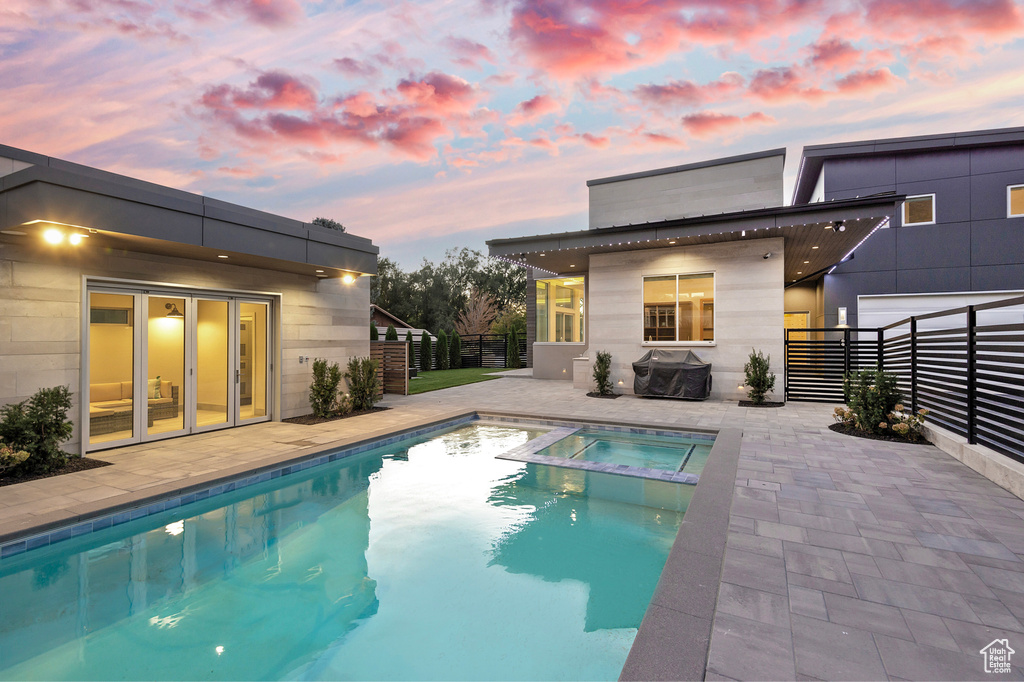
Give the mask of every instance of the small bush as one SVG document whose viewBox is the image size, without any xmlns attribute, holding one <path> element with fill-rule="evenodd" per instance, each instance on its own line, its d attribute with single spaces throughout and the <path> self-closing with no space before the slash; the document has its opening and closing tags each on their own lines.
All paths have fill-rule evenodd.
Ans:
<svg viewBox="0 0 1024 682">
<path fill-rule="evenodd" d="M 847 375 L 844 381 L 844 397 L 852 415 L 848 418 L 857 428 L 877 434 L 885 433 L 890 425 L 890 415 L 901 410 L 897 410 L 897 405 L 901 406 L 902 395 L 897 385 L 897 375 L 887 373 L 877 367 Z"/>
<path fill-rule="evenodd" d="M 508 335 L 507 348 L 506 367 L 510 369 L 519 369 L 522 365 L 519 352 L 519 338 L 517 332 L 514 327 Z"/>
<path fill-rule="evenodd" d="M 446 332 L 442 329 L 438 335 L 438 339 L 435 351 L 436 356 L 435 361 L 436 368 L 440 370 L 445 370 L 449 369 L 450 359 Z"/>
<path fill-rule="evenodd" d="M 408 362 L 409 368 L 414 368 L 415 364 L 414 341 L 413 336 L 411 330 L 408 330 L 405 339 L 405 341 L 408 347 Z"/>
<path fill-rule="evenodd" d="M 449 358 L 449 367 L 452 369 L 461 369 L 461 338 L 457 332 L 453 331 L 450 338 Z"/>
<path fill-rule="evenodd" d="M 419 358 L 419 370 L 425 372 L 431 370 L 431 362 L 433 354 L 433 345 L 429 334 L 425 330 L 420 339 Z"/>
<path fill-rule="evenodd" d="M 13 470 L 29 458 L 30 454 L 28 451 L 15 449 L 11 446 L 6 444 L 0 443 L 0 476 L 9 470 Z"/>
<path fill-rule="evenodd" d="M 611 365 L 611 354 L 605 351 L 597 351 L 593 372 L 593 377 L 595 381 L 597 392 L 601 395 L 610 395 L 612 392 L 612 385 L 610 377 Z"/>
<path fill-rule="evenodd" d="M 370 330 L 370 340 L 375 341 L 379 340 L 379 333 L 375 322 L 371 321 Z"/>
<path fill-rule="evenodd" d="M 345 378 L 348 383 L 352 409 L 357 410 L 368 410 L 380 399 L 378 395 L 380 387 L 377 372 L 378 362 L 370 358 L 362 358 L 354 357 L 349 360 Z"/>
<path fill-rule="evenodd" d="M 328 363 L 326 359 L 318 358 L 313 361 L 313 378 L 310 388 L 310 395 L 309 400 L 314 416 L 318 418 L 325 418 L 334 414 L 337 408 L 338 387 L 343 376 L 337 363 Z"/>
<path fill-rule="evenodd" d="M 73 432 L 73 423 L 66 417 L 71 405 L 71 395 L 68 386 L 59 387 L 39 389 L 30 399 L 0 408 L 0 439 L 11 452 L 9 458 L 14 458 L 14 453 L 27 452 L 29 457 L 22 458 L 18 454 L 19 462 L 10 466 L 11 476 L 44 474 L 64 466 L 70 456 L 60 448 L 61 443 L 69 440 Z"/>
<path fill-rule="evenodd" d="M 385 341 L 398 341 L 398 336 L 397 331 L 393 324 L 389 324 L 386 331 L 385 336 Z"/>
<path fill-rule="evenodd" d="M 765 402 L 766 395 L 773 390 L 775 382 L 775 374 L 770 371 L 770 355 L 766 356 L 760 351 L 752 350 L 749 360 L 744 366 L 745 376 L 745 383 L 749 387 L 748 394 L 749 399 L 755 404 L 761 404 Z"/>
</svg>

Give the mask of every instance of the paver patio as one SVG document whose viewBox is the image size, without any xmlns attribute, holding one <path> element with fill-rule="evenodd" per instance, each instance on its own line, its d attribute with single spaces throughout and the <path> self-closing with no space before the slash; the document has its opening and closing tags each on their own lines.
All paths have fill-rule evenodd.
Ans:
<svg viewBox="0 0 1024 682">
<path fill-rule="evenodd" d="M 656 425 L 743 429 L 743 438 L 707 667 L 707 679 L 985 679 L 980 649 L 995 639 L 1008 639 L 1011 648 L 1024 646 L 1024 502 L 932 446 L 895 444 L 851 438 L 830 432 L 831 405 L 791 403 L 780 409 L 739 408 L 735 403 L 656 400 L 623 397 L 617 400 L 590 399 L 564 382 L 506 378 L 415 396 L 387 396 L 388 411 L 317 426 L 271 423 L 96 453 L 112 466 L 0 489 L 0 534 L 67 519 L 149 492 L 162 491 L 309 452 L 473 410 L 493 410 L 542 416 L 640 421 Z M 1006 679 L 1024 679 L 1024 669 L 1015 665 Z"/>
</svg>

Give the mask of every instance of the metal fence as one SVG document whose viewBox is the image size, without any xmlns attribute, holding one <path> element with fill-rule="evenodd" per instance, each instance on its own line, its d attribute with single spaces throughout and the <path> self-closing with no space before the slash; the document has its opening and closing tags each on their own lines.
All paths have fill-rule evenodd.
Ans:
<svg viewBox="0 0 1024 682">
<path fill-rule="evenodd" d="M 786 399 L 843 402 L 842 381 L 847 372 L 878 366 L 898 376 L 900 388 L 911 410 L 929 409 L 928 421 L 965 438 L 970 444 L 980 444 L 1024 462 L 1024 296 L 911 317 L 878 329 L 832 329 L 786 330 Z"/>
<path fill-rule="evenodd" d="M 481 368 L 504 368 L 508 366 L 508 337 L 501 334 L 481 334 L 460 336 L 460 349 L 461 367 L 466 368 L 474 367 Z M 412 367 L 419 368 L 420 348 L 419 350 L 420 338 L 414 338 L 412 345 L 413 358 Z M 527 346 L 525 338 L 519 338 L 519 345 L 520 367 L 526 367 L 526 350 Z M 432 358 L 431 368 L 436 370 L 436 358 Z"/>
</svg>

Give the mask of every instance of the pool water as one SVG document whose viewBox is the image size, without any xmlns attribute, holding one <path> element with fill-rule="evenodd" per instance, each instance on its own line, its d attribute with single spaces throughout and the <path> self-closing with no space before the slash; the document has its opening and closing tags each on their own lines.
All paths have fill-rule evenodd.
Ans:
<svg viewBox="0 0 1024 682">
<path fill-rule="evenodd" d="M 622 464 L 634 467 L 700 474 L 705 464 L 713 443 L 713 438 L 693 434 L 689 436 L 665 436 L 617 432 L 597 429 L 581 429 L 575 433 L 541 450 L 537 454 L 546 456 L 575 459 L 598 463 Z"/>
<path fill-rule="evenodd" d="M 629 486 L 653 483 L 611 475 L 494 459 L 494 455 L 526 442 L 540 432 L 515 427 L 471 425 L 369 452 L 0 561 L 0 679 L 261 679 L 617 679 L 682 519 L 681 508 L 665 509 L 622 501 Z"/>
</svg>

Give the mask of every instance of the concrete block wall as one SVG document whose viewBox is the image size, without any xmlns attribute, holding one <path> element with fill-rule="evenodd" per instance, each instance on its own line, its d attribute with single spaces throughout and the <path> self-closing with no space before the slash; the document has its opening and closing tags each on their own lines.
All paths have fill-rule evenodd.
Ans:
<svg viewBox="0 0 1024 682">
<path fill-rule="evenodd" d="M 589 226 L 593 228 L 641 223 L 783 205 L 783 176 L 784 156 L 780 155 L 591 185 L 589 189 Z"/>
<path fill-rule="evenodd" d="M 716 399 L 745 399 L 745 392 L 737 389 L 745 380 L 743 369 L 752 348 L 771 355 L 772 369 L 777 376 L 774 398 L 780 400 L 783 385 L 784 243 L 782 237 L 705 245 L 594 255 L 590 257 L 588 310 L 590 335 L 586 355 L 591 360 L 586 370 L 588 377 L 597 351 L 609 351 L 612 356 L 612 382 L 616 393 L 632 393 L 633 378 L 632 363 L 653 347 L 677 347 L 670 344 L 643 344 L 643 276 L 711 272 L 715 273 L 715 344 L 690 346 L 701 359 L 712 363 L 713 386 L 712 397 Z M 769 250 L 776 255 L 766 260 L 761 256 Z"/>
<path fill-rule="evenodd" d="M 182 285 L 212 290 L 230 290 L 279 293 L 280 357 L 273 358 L 279 388 L 278 419 L 308 413 L 308 387 L 311 380 L 311 364 L 299 363 L 298 356 L 323 357 L 344 366 L 352 356 L 369 356 L 369 278 L 363 277 L 348 285 L 336 279 L 319 280 L 311 277 L 261 269 L 128 252 L 94 253 L 85 245 L 78 249 L 45 249 L 0 240 L 0 405 L 27 399 L 40 388 L 67 384 L 73 392 L 74 406 L 70 415 L 76 423 L 75 436 L 64 448 L 75 453 L 79 450 L 79 402 L 82 341 L 81 335 L 82 276 Z"/>
</svg>

